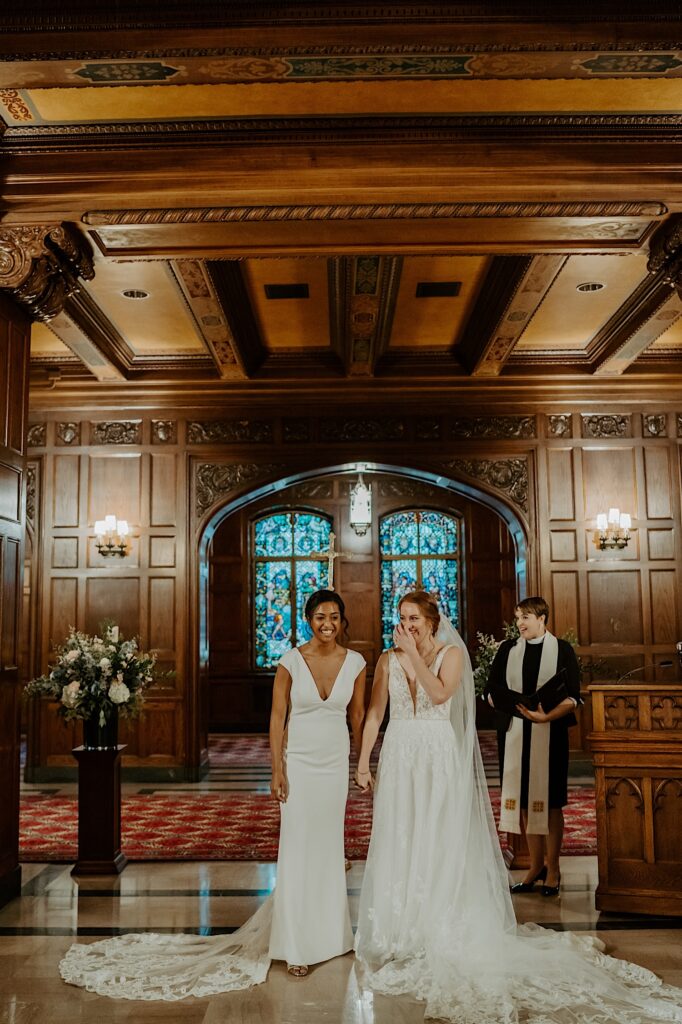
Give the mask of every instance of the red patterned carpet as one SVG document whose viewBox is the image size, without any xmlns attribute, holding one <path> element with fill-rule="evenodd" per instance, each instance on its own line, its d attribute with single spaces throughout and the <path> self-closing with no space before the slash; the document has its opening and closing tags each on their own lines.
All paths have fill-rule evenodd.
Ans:
<svg viewBox="0 0 682 1024">
<path fill-rule="evenodd" d="M 213 768 L 231 768 L 249 766 L 270 767 L 270 756 L 267 736 L 259 734 L 234 735 L 211 734 L 210 739 L 210 763 Z M 478 733 L 479 743 L 483 759 L 486 765 L 493 765 L 497 770 L 497 744 L 496 735 L 492 730 Z M 378 759 L 381 746 L 381 734 L 373 751 L 373 760 Z"/>
<path fill-rule="evenodd" d="M 273 800 L 265 794 L 235 793 L 198 793 L 189 795 L 161 792 L 148 795 L 135 795 L 124 799 L 122 813 L 122 847 L 129 860 L 276 860 L 280 812 Z M 75 861 L 77 852 L 77 805 L 74 797 L 35 795 L 22 798 L 20 856 L 23 861 Z M 591 786 L 571 789 L 569 806 L 566 810 L 566 832 L 563 850 L 564 855 L 594 854 L 596 850 L 595 831 L 594 790 Z M 349 797 L 346 819 L 346 854 L 353 859 L 365 859 L 371 826 L 372 800 L 353 790 Z M 492 789 L 491 796 L 495 812 L 499 807 L 499 790 Z"/>
<path fill-rule="evenodd" d="M 122 809 L 122 848 L 129 860 L 276 860 L 280 810 L 270 796 L 260 792 L 174 792 L 170 786 L 153 792 L 124 797 Z M 40 793 L 23 796 L 21 806 L 20 855 L 23 861 L 73 862 L 77 855 L 77 800 L 73 797 Z M 247 770 L 256 790 L 258 779 L 262 786 L 269 776 L 270 756 L 266 735 L 215 735 L 210 738 L 211 781 L 224 784 L 225 779 L 240 779 L 244 776 L 231 770 Z M 566 825 L 563 853 L 567 855 L 596 854 L 594 788 L 582 786 L 570 789 L 570 803 L 565 813 Z M 371 830 L 372 800 L 351 788 L 346 813 L 346 854 L 353 859 L 365 859 Z M 494 777 L 498 766 L 495 732 L 480 732 L 479 741 L 487 772 Z M 496 816 L 499 811 L 499 789 L 491 785 L 490 794 Z M 380 744 L 374 749 L 377 758 Z"/>
</svg>

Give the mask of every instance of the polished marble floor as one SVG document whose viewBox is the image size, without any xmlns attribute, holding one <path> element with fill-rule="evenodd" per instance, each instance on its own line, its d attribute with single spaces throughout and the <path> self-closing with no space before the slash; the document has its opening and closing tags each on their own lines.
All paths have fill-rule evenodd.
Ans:
<svg viewBox="0 0 682 1024">
<path fill-rule="evenodd" d="M 194 1024 L 417 1024 L 423 1020 L 423 1005 L 406 998 L 388 998 L 359 988 L 351 954 L 317 966 L 302 980 L 289 977 L 283 964 L 273 964 L 266 983 L 250 991 L 176 1003 L 108 1000 L 64 984 L 58 975 L 58 961 L 73 941 L 84 942 L 132 931 L 226 933 L 240 926 L 271 891 L 275 879 L 274 864 L 245 862 L 176 862 L 130 863 L 119 877 L 74 879 L 67 864 L 24 864 L 21 896 L 0 909 L 0 1024 L 145 1024 L 151 1022 Z M 562 859 L 562 897 L 548 900 L 537 894 L 514 897 L 519 921 L 534 921 L 554 929 L 597 934 L 606 944 L 608 952 L 651 968 L 667 982 L 682 987 L 682 920 L 599 914 L 593 907 L 598 868 L 595 857 L 571 857 Z M 267 792 L 270 770 L 260 765 L 212 769 L 208 777 L 195 785 L 124 784 L 125 794 L 169 789 L 210 792 L 237 791 Z M 347 875 L 352 919 L 355 923 L 364 862 L 356 862 Z M 76 793 L 74 783 L 22 786 L 24 792 Z M 593 781 L 589 764 L 572 764 L 572 785 Z M 491 785 L 498 782 L 492 765 L 489 772 Z"/>
<path fill-rule="evenodd" d="M 274 879 L 274 865 L 244 862 L 208 863 L 130 863 L 119 877 L 73 879 L 68 865 L 24 865 L 22 895 L 0 910 L 0 1024 L 96 1024 L 157 1021 L 196 1024 L 415 1024 L 423 1020 L 423 1006 L 409 999 L 384 997 L 359 989 L 350 954 L 314 968 L 305 980 L 292 979 L 281 964 L 273 965 L 266 983 L 250 991 L 176 1003 L 142 1003 L 105 999 L 61 983 L 57 970 L 58 960 L 71 943 L 136 930 L 173 932 L 190 931 L 211 934 L 230 931 L 241 924 L 270 892 Z M 654 969 L 666 982 L 682 986 L 682 922 L 671 919 L 599 914 L 594 908 L 596 858 L 565 858 L 562 863 L 563 887 L 561 899 L 543 899 L 539 894 L 514 897 L 519 920 L 534 920 L 549 927 L 597 934 L 606 944 L 609 952 Z M 355 862 L 347 876 L 352 911 L 355 916 L 364 865 Z"/>
</svg>

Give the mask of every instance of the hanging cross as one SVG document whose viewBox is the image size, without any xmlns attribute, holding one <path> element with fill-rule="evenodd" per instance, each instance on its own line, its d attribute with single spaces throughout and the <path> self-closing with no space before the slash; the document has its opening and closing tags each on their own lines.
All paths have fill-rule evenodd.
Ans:
<svg viewBox="0 0 682 1024">
<path fill-rule="evenodd" d="M 341 556 L 341 552 L 336 551 L 335 546 L 335 536 L 334 532 L 330 532 L 329 539 L 329 545 L 327 551 L 320 551 L 310 552 L 309 557 L 314 559 L 327 560 L 328 570 L 328 589 L 334 590 L 334 565 L 335 559 Z"/>
</svg>

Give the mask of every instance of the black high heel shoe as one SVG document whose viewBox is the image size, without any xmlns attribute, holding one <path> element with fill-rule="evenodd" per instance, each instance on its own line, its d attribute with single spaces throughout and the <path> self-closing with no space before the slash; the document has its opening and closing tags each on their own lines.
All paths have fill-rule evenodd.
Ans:
<svg viewBox="0 0 682 1024">
<path fill-rule="evenodd" d="M 543 885 L 541 889 L 541 894 L 545 897 L 556 896 L 559 894 L 561 882 L 561 876 L 559 871 L 557 886 L 551 886 Z"/>
<path fill-rule="evenodd" d="M 547 874 L 547 867 L 546 864 L 530 882 L 518 882 L 510 886 L 510 891 L 512 894 L 527 893 L 534 891 L 535 885 L 539 880 L 545 881 Z M 543 893 L 547 887 L 543 885 Z"/>
</svg>

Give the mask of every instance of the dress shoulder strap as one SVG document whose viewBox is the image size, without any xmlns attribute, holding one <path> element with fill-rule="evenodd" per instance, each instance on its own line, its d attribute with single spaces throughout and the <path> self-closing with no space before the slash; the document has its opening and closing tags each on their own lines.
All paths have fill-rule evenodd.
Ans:
<svg viewBox="0 0 682 1024">
<path fill-rule="evenodd" d="M 455 645 L 451 644 L 445 644 L 438 653 L 434 665 L 434 675 L 440 670 L 445 653 Z"/>
</svg>

